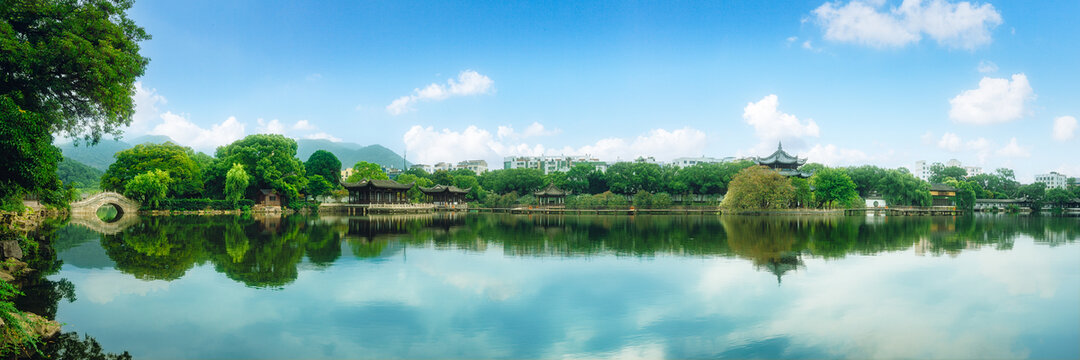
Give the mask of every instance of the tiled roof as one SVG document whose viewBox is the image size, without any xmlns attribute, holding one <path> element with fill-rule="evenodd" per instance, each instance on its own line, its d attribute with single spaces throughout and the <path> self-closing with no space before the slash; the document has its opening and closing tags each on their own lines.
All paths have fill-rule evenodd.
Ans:
<svg viewBox="0 0 1080 360">
<path fill-rule="evenodd" d="M 414 185 L 413 183 L 407 184 L 401 184 L 391 180 L 369 180 L 365 179 L 360 181 L 351 183 L 347 182 L 340 183 L 346 188 L 358 188 L 371 187 L 389 189 L 401 189 L 406 190 L 411 189 Z"/>
</svg>

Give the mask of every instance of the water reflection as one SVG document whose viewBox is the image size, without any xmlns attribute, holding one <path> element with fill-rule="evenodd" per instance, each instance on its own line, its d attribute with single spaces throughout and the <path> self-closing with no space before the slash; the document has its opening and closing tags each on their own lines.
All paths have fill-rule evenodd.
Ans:
<svg viewBox="0 0 1080 360">
<path fill-rule="evenodd" d="M 79 300 L 61 304 L 58 319 L 79 331 L 94 335 L 108 351 L 158 358 L 376 358 L 467 357 L 471 358 L 632 357 L 662 358 L 767 357 L 946 358 L 1077 357 L 1080 290 L 1080 229 L 1075 218 L 1003 216 L 956 218 L 665 216 L 529 216 L 459 214 L 353 217 L 150 217 L 116 234 L 94 236 L 74 226 L 57 231 L 56 249 Z"/>
<path fill-rule="evenodd" d="M 1080 229 L 1075 218 L 1011 216 L 959 217 L 861 217 L 639 216 L 469 215 L 452 213 L 355 217 L 149 217 L 113 235 L 101 235 L 101 245 L 110 261 L 69 256 L 68 263 L 115 263 L 115 268 L 143 280 L 173 280 L 181 278 L 191 267 L 208 263 L 229 278 L 254 287 L 282 287 L 296 280 L 298 266 L 306 259 L 315 268 L 328 268 L 341 256 L 343 246 L 356 258 L 377 260 L 398 256 L 411 246 L 483 252 L 497 245 L 505 255 L 528 257 L 586 257 L 610 254 L 618 256 L 653 257 L 657 256 L 734 257 L 750 260 L 755 268 L 775 274 L 779 283 L 783 274 L 805 267 L 804 257 L 835 259 L 853 254 L 864 255 L 912 249 L 919 255 L 957 255 L 963 251 L 987 246 L 1000 250 L 1012 249 L 1015 238 L 1021 234 L 1032 237 L 1036 243 L 1053 246 L 1076 241 Z"/>
</svg>

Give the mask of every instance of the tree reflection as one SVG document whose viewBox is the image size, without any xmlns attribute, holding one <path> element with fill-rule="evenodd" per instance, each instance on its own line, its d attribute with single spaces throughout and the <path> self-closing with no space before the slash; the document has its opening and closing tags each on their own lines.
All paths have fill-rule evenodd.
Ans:
<svg viewBox="0 0 1080 360">
<path fill-rule="evenodd" d="M 175 280 L 197 264 L 210 263 L 227 277 L 253 287 L 282 287 L 296 280 L 300 264 L 307 260 L 315 270 L 329 267 L 341 257 L 343 245 L 357 259 L 383 259 L 399 255 L 408 246 L 483 252 L 497 246 L 508 256 L 547 257 L 583 257 L 605 255 L 646 257 L 663 256 L 736 257 L 750 260 L 757 269 L 773 273 L 778 277 L 804 266 L 804 258 L 842 258 L 850 254 L 871 255 L 883 252 L 913 250 L 916 254 L 955 255 L 964 250 L 986 246 L 1008 251 L 1018 235 L 1031 236 L 1037 243 L 1051 246 L 1076 241 L 1079 231 L 1075 219 L 1015 215 L 954 217 L 736 216 L 593 216 L 478 214 L 442 213 L 353 217 L 166 217 L 150 218 L 114 236 L 105 236 L 101 242 L 118 269 L 143 279 Z"/>
</svg>

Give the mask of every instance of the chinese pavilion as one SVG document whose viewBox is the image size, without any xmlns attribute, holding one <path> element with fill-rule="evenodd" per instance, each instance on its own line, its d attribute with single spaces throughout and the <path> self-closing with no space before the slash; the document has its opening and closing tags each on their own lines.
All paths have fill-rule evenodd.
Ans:
<svg viewBox="0 0 1080 360">
<path fill-rule="evenodd" d="M 454 205 L 467 203 L 465 197 L 471 189 L 462 189 L 454 186 L 436 185 L 430 188 L 420 187 L 420 189 L 425 195 L 429 196 L 432 203 L 436 205 Z"/>
<path fill-rule="evenodd" d="M 558 188 L 552 183 L 542 190 L 533 193 L 536 197 L 538 206 L 563 206 L 565 203 L 565 198 L 568 194 L 568 192 Z"/>
<path fill-rule="evenodd" d="M 930 185 L 930 192 L 932 199 L 932 206 L 955 206 L 956 195 L 957 189 L 951 186 L 944 184 L 935 183 Z"/>
<path fill-rule="evenodd" d="M 408 203 L 407 191 L 413 188 L 414 184 L 400 184 L 391 180 L 369 180 L 365 179 L 357 182 L 342 182 L 342 185 L 349 191 L 349 203 L 354 204 L 404 204 Z"/>
<path fill-rule="evenodd" d="M 766 157 L 755 157 L 756 164 L 768 167 L 779 172 L 782 175 L 790 177 L 795 176 L 803 178 L 808 178 L 813 174 L 808 172 L 799 171 L 798 168 L 806 163 L 806 159 L 789 154 L 782 149 L 782 143 L 778 143 L 778 148 L 774 153 Z"/>
</svg>

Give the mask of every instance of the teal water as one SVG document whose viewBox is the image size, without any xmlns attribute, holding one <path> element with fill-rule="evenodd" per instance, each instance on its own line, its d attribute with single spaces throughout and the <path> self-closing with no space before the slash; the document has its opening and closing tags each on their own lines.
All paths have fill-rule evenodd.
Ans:
<svg viewBox="0 0 1080 360">
<path fill-rule="evenodd" d="M 147 217 L 114 235 L 103 235 L 73 224 L 55 231 L 53 243 L 62 266 L 48 280 L 72 284 L 74 301 L 58 299 L 54 313 L 66 330 L 92 336 L 109 352 L 129 351 L 135 358 L 710 358 L 722 357 L 863 358 L 1079 358 L 1080 350 L 1080 222 L 1077 218 L 990 216 L 952 218 L 667 216 L 548 216 L 453 214 L 373 217 L 290 217 L 266 219 L 227 217 Z"/>
</svg>

